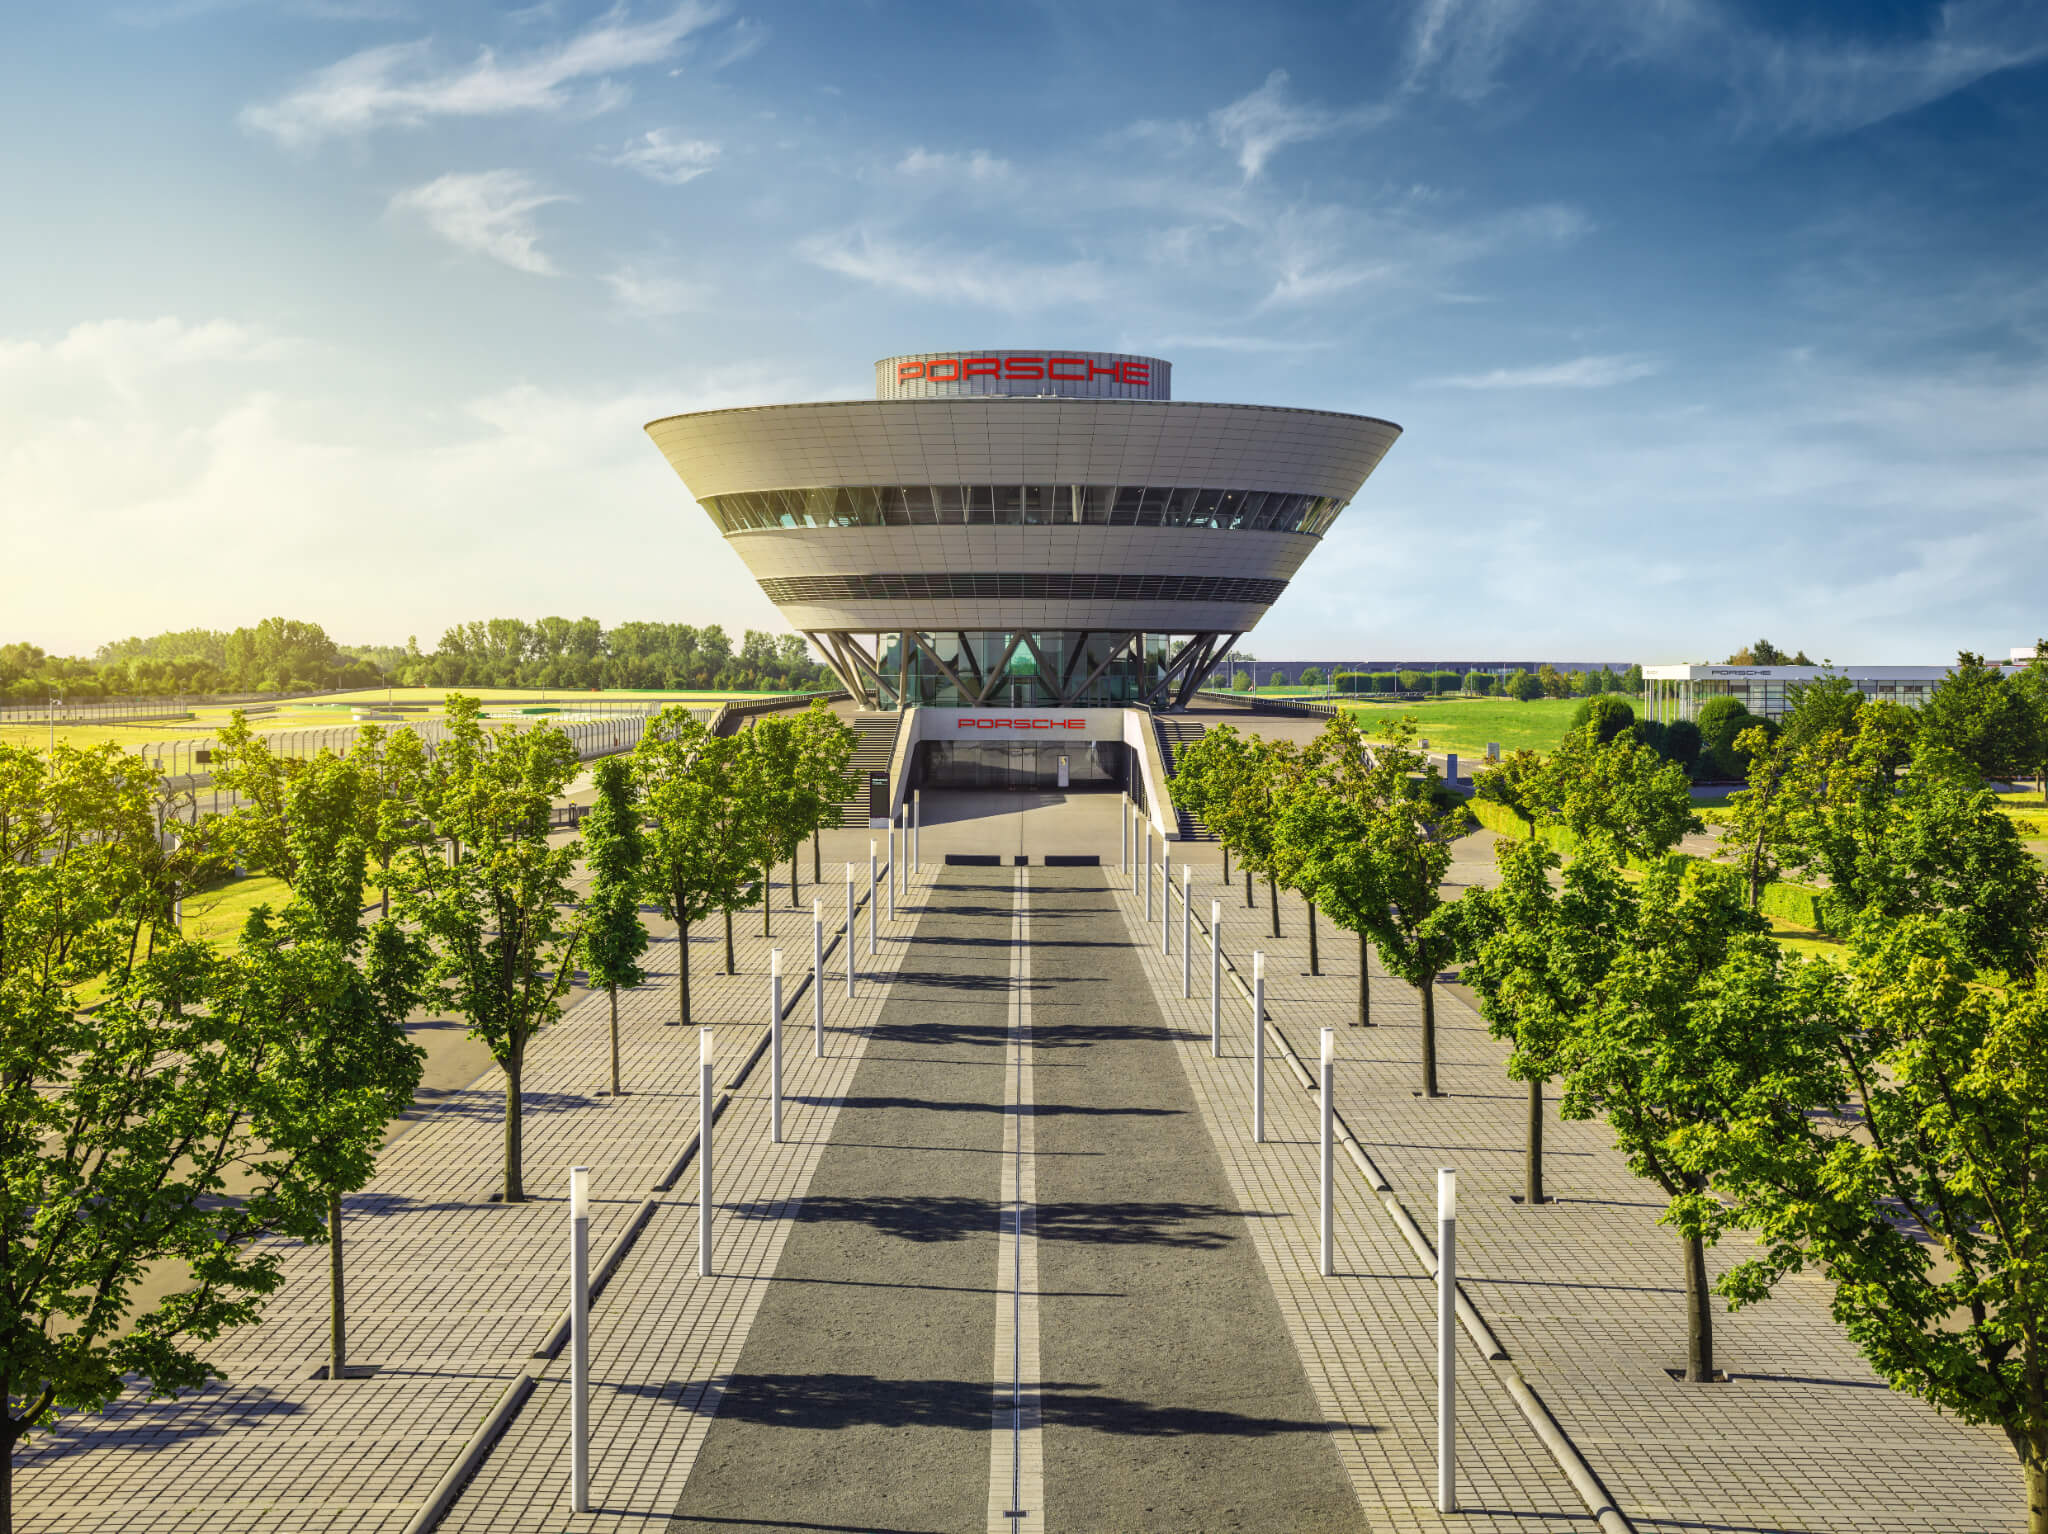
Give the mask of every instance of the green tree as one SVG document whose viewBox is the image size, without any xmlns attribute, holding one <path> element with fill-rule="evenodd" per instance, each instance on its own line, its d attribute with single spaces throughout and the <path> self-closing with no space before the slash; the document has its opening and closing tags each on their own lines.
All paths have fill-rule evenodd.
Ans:
<svg viewBox="0 0 2048 1534">
<path fill-rule="evenodd" d="M 2010 687 L 2023 702 L 2032 716 L 2031 729 L 2038 750 L 2032 769 L 2044 804 L 2048 804 L 2048 639 L 2038 639 L 2034 656 L 2009 682 Z"/>
<path fill-rule="evenodd" d="M 2048 976 L 2020 985 L 1981 976 L 1950 930 L 1928 918 L 1910 917 L 1859 942 L 1845 974 L 1827 966 L 1826 1014 L 1842 1081 L 1811 1096 L 1816 1105 L 1849 1102 L 1849 1112 L 1798 1114 L 1768 1110 L 1704 1129 L 1688 1152 L 1694 1163 L 1718 1165 L 1729 1217 L 1756 1229 L 1765 1253 L 1724 1274 L 1721 1287 L 1738 1305 L 1762 1298 L 1782 1274 L 1816 1266 L 1832 1285 L 1832 1312 L 1880 1374 L 1945 1411 L 2002 1429 L 2020 1460 L 2031 1534 L 2048 1534 L 2048 1210 Z"/>
<path fill-rule="evenodd" d="M 1251 674 L 1245 670 L 1238 670 L 1233 675 L 1231 684 L 1232 690 L 1240 692 L 1249 692 L 1252 688 L 1252 681 Z"/>
<path fill-rule="evenodd" d="M 1592 727 L 1599 743 L 1604 744 L 1635 725 L 1636 719 L 1634 709 L 1620 697 L 1604 694 L 1589 697 L 1573 713 L 1568 729 L 1575 733 Z"/>
<path fill-rule="evenodd" d="M 1443 903 L 1440 886 L 1452 858 L 1452 840 L 1471 825 L 1470 813 L 1455 795 L 1440 793 L 1441 778 L 1424 753 L 1413 747 L 1414 721 L 1404 717 L 1385 728 L 1383 741 L 1373 747 L 1373 813 L 1367 827 L 1367 841 L 1386 906 L 1375 940 L 1385 968 L 1417 990 L 1421 1013 L 1422 1090 L 1425 1097 L 1439 1096 L 1434 985 L 1438 974 L 1456 955 L 1456 937 L 1430 921 Z"/>
<path fill-rule="evenodd" d="M 1569 696 L 1570 688 L 1566 678 L 1549 663 L 1543 663 L 1534 676 L 1541 689 L 1542 696 L 1555 699 Z"/>
<path fill-rule="evenodd" d="M 1544 759 L 1534 750 L 1520 749 L 1510 753 L 1489 770 L 1474 776 L 1474 798 L 1506 808 L 1524 822 L 1531 837 L 1538 832 L 1537 818 L 1541 803 L 1538 793 L 1544 770 Z"/>
<path fill-rule="evenodd" d="M 1857 727 L 1858 712 L 1866 700 L 1856 683 L 1843 674 L 1830 671 L 1810 682 L 1789 684 L 1786 689 L 1787 708 L 1781 723 L 1781 737 L 1796 749 L 1829 732 L 1853 733 Z"/>
<path fill-rule="evenodd" d="M 1354 715 L 1342 712 L 1331 719 L 1301 755 L 1298 768 L 1284 784 L 1274 806 L 1273 838 L 1276 861 L 1286 870 L 1291 884 L 1336 924 L 1356 935 L 1358 959 L 1357 1026 L 1372 1026 L 1368 940 L 1384 920 L 1387 901 L 1379 883 L 1380 871 L 1368 839 L 1372 818 L 1378 807 L 1374 795 L 1385 787 L 1386 778 L 1374 776 L 1372 753 Z"/>
<path fill-rule="evenodd" d="M 1690 785 L 1684 771 L 1624 733 L 1600 745 L 1589 729 L 1567 732 L 1558 749 L 1545 758 L 1525 797 L 1542 821 L 1562 827 L 1577 843 L 1598 846 L 1618 861 L 1655 859 L 1672 850 L 1686 834 L 1704 829 L 1691 801 Z"/>
<path fill-rule="evenodd" d="M 1982 778 L 2009 781 L 2032 774 L 2047 756 L 2040 717 L 2030 703 L 2029 691 L 2007 684 L 2001 672 L 1970 652 L 1961 652 L 1955 667 L 1933 690 L 1920 712 L 1922 736 L 1968 762 Z"/>
<path fill-rule="evenodd" d="M 1774 734 L 1776 728 L 1751 713 L 1740 700 L 1727 696 L 1716 696 L 1701 704 L 1695 721 L 1701 742 L 1700 763 L 1705 772 L 1721 778 L 1741 778 L 1747 771 L 1747 758 L 1737 747 L 1737 738 L 1752 728 L 1764 728 Z"/>
<path fill-rule="evenodd" d="M 727 914 L 727 969 L 732 970 L 729 913 L 760 891 L 755 875 L 766 859 L 756 843 L 757 822 L 745 804 L 737 764 L 740 736 L 715 737 L 683 707 L 670 706 L 654 716 L 632 753 L 633 769 L 648 820 L 642 863 L 643 889 L 677 927 L 678 1023 L 691 1024 L 690 926 L 719 911 Z"/>
<path fill-rule="evenodd" d="M 1536 674 L 1525 671 L 1517 671 L 1508 676 L 1504 689 L 1506 695 L 1520 702 L 1533 701 L 1546 695 L 1544 685 Z"/>
<path fill-rule="evenodd" d="M 1311 665 L 1304 668 L 1299 679 L 1302 686 L 1307 687 L 1322 687 L 1325 683 L 1325 676 L 1323 670 L 1317 666 Z"/>
<path fill-rule="evenodd" d="M 1661 1220 L 1678 1231 L 1684 1257 L 1689 1381 L 1714 1379 L 1712 1309 L 1704 1252 L 1733 1224 L 1730 1203 L 1716 1194 L 1714 1178 L 1722 1160 L 1704 1152 L 1714 1135 L 1735 1124 L 1769 1123 L 1789 1132 L 1801 1112 L 1830 1098 L 1834 1039 L 1813 998 L 1826 984 L 1825 962 L 1788 959 L 1747 904 L 1732 871 L 1700 862 L 1666 862 L 1651 869 L 1633 889 L 1594 853 L 1575 858 L 1565 875 L 1589 893 L 1587 905 L 1561 933 L 1579 949 L 1562 964 L 1576 1016 L 1559 1040 L 1556 1061 L 1564 1086 L 1562 1112 L 1567 1119 L 1605 1117 L 1631 1169 L 1663 1190 L 1668 1206 Z"/>
<path fill-rule="evenodd" d="M 432 763 L 432 841 L 408 845 L 393 866 L 392 881 L 400 914 L 433 941 L 435 953 L 429 976 L 436 997 L 463 1017 L 505 1073 L 504 1201 L 523 1202 L 521 1081 L 527 1048 L 536 1033 L 559 1018 L 581 935 L 569 881 L 582 850 L 575 838 L 555 847 L 548 838 L 551 806 L 577 772 L 578 761 L 568 737 L 555 726 L 485 731 L 476 698 L 452 693 L 447 700 L 447 734 Z M 436 852 L 444 839 L 461 850 L 446 862 Z"/>
<path fill-rule="evenodd" d="M 858 732 L 838 718 L 823 700 L 816 700 L 796 718 L 799 766 L 804 780 L 813 855 L 813 883 L 821 882 L 820 832 L 825 828 L 840 825 L 842 804 L 855 790 L 850 778 L 851 761 L 858 744 Z"/>
<path fill-rule="evenodd" d="M 645 978 L 638 961 L 648 946 L 648 934 L 639 912 L 644 848 L 638 790 L 630 762 L 621 755 L 602 758 L 593 773 L 597 797 L 582 827 L 590 885 L 585 907 L 585 966 L 590 985 L 605 987 L 609 1000 L 610 1091 L 614 1097 L 621 1094 L 618 1012 L 618 989 L 637 987 Z"/>
<path fill-rule="evenodd" d="M 1293 769 L 1296 752 L 1291 743 L 1241 736 L 1231 726 L 1220 726 L 1182 751 L 1175 780 L 1177 791 L 1184 779 L 1192 790 L 1190 806 L 1229 851 L 1236 853 L 1244 876 L 1246 909 L 1253 907 L 1253 874 L 1263 874 L 1268 884 L 1273 937 L 1282 936 L 1277 896 L 1278 878 L 1274 857 L 1275 792 Z"/>
</svg>

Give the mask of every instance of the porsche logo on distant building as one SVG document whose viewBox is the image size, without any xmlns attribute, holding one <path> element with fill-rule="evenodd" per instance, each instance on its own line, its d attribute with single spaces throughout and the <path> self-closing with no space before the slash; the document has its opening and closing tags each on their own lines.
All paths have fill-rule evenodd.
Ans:
<svg viewBox="0 0 2048 1534">
<path fill-rule="evenodd" d="M 1104 379 L 1131 386 L 1150 387 L 1150 362 L 1127 359 L 1106 366 L 1087 357 L 1004 355 L 901 361 L 897 367 L 897 381 L 960 382 L 981 378 L 1023 381 L 1080 382 Z"/>
</svg>

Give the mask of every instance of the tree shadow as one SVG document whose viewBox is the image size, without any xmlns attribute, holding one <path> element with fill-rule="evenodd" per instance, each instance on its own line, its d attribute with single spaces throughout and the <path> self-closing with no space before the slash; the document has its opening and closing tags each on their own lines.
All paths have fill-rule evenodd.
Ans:
<svg viewBox="0 0 2048 1534">
<path fill-rule="evenodd" d="M 816 1097 L 786 1094 L 786 1100 L 824 1106 L 836 1102 L 844 1109 L 913 1109 L 940 1112 L 1003 1114 L 1013 1111 L 1007 1103 L 990 1101 L 927 1099 L 903 1096 L 873 1095 L 851 1095 L 840 1097 Z M 1100 1107 L 1038 1103 L 1029 1111 L 1037 1118 L 1079 1117 L 1156 1117 L 1179 1116 L 1185 1110 L 1165 1107 Z"/>
<path fill-rule="evenodd" d="M 446 1095 L 433 1104 L 434 1113 L 495 1121 L 503 1117 L 505 1102 L 503 1087 L 482 1090 L 466 1088 Z M 521 1093 L 521 1112 L 524 1117 L 579 1110 L 595 1105 L 600 1100 L 588 1094 L 561 1092 L 540 1092 L 528 1090 Z"/>
<path fill-rule="evenodd" d="M 958 1195 L 918 1196 L 907 1195 L 813 1196 L 792 1210 L 788 1200 L 739 1201 L 722 1206 L 731 1217 L 748 1220 L 790 1219 L 799 1224 L 849 1224 L 866 1226 L 886 1236 L 919 1243 L 941 1243 L 994 1234 L 1012 1215 L 1010 1206 L 994 1199 Z M 1237 1238 L 1207 1224 L 1241 1214 L 1219 1205 L 1167 1201 L 1159 1202 L 1055 1203 L 1032 1206 L 1038 1239 L 1101 1245 L 1136 1245 L 1211 1251 Z"/>
<path fill-rule="evenodd" d="M 274 1395 L 266 1386 L 244 1383 L 229 1385 L 213 1382 L 179 1399 L 145 1400 L 139 1392 L 121 1396 L 100 1412 L 64 1412 L 49 1429 L 15 1448 L 16 1473 L 32 1469 L 38 1461 L 60 1460 L 76 1454 L 111 1449 L 146 1451 L 167 1449 L 194 1438 L 212 1436 L 307 1411 L 306 1403 Z"/>
<path fill-rule="evenodd" d="M 694 1386 L 679 1382 L 618 1387 L 619 1393 L 682 1402 L 695 1393 L 700 1407 L 714 1405 L 719 1418 L 767 1426 L 829 1431 L 870 1426 L 889 1428 L 953 1428 L 986 1436 L 993 1408 L 1008 1386 L 980 1380 L 892 1379 L 856 1374 L 746 1373 L 713 1378 L 698 1395 Z M 1050 1381 L 1038 1386 L 1037 1401 L 1043 1425 L 1135 1437 L 1215 1437 L 1264 1438 L 1293 1433 L 1324 1433 L 1328 1425 L 1321 1421 L 1266 1416 L 1191 1406 L 1158 1404 L 1102 1393 L 1094 1382 Z M 1351 1424 L 1363 1431 L 1377 1431 L 1370 1425 Z"/>
</svg>

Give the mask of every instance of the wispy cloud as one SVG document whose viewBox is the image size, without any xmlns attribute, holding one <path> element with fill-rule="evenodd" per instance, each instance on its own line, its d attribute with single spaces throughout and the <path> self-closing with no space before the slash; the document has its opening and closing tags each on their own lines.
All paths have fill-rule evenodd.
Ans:
<svg viewBox="0 0 2048 1534">
<path fill-rule="evenodd" d="M 213 364 L 271 362 L 288 356 L 295 347 L 292 341 L 248 325 L 219 319 L 194 323 L 167 316 L 145 321 L 120 318 L 76 323 L 54 342 L 0 340 L 0 378 L 10 374 L 49 378 L 51 368 L 103 383 L 128 400 L 137 398 L 145 380 L 170 370 Z"/>
<path fill-rule="evenodd" d="M 605 76 L 659 62 L 675 54 L 685 38 L 723 16 L 723 6 L 705 0 L 685 0 L 663 18 L 633 24 L 617 9 L 593 26 L 553 46 L 504 59 L 487 47 L 466 68 L 437 69 L 431 39 L 359 51 L 314 74 L 302 85 L 271 102 L 245 108 L 240 117 L 244 125 L 291 147 L 309 146 L 334 137 L 363 135 L 385 127 L 419 127 L 436 118 L 483 117 L 530 111 L 601 110 L 624 101 L 625 89 Z M 573 89 L 585 81 L 596 82 L 585 92 Z"/>
<path fill-rule="evenodd" d="M 986 183 L 1002 181 L 1015 175 L 1010 162 L 979 149 L 967 153 L 933 152 L 918 146 L 907 153 L 896 167 L 900 174 L 914 177 L 954 179 Z"/>
<path fill-rule="evenodd" d="M 1473 390 L 1524 389 L 1594 389 L 1611 387 L 1659 373 L 1662 365 L 1649 358 L 1626 355 L 1586 355 L 1560 363 L 1518 368 L 1500 368 L 1477 374 L 1455 375 L 1432 380 L 1435 386 Z"/>
<path fill-rule="evenodd" d="M 1288 72 L 1275 68 L 1258 89 L 1210 113 L 1209 122 L 1216 139 L 1237 161 L 1247 182 L 1258 177 L 1273 154 L 1285 146 L 1386 122 L 1389 109 L 1374 104 L 1338 110 L 1295 101 L 1290 94 Z"/>
<path fill-rule="evenodd" d="M 391 213 L 418 215 L 432 231 L 458 248 L 491 258 L 520 271 L 543 276 L 557 275 L 558 269 L 539 247 L 533 214 L 541 207 L 569 199 L 541 191 L 525 172 L 501 169 L 478 173 L 452 173 L 395 195 L 388 206 Z"/>
<path fill-rule="evenodd" d="M 653 318 L 666 317 L 703 308 L 710 290 L 703 284 L 629 265 L 605 274 L 602 279 L 611 291 L 620 309 L 634 316 Z"/>
<path fill-rule="evenodd" d="M 1063 303 L 1095 301 L 1103 296 L 1106 287 L 1101 271 L 1092 261 L 1043 266 L 1009 261 L 994 252 L 902 245 L 870 230 L 858 229 L 808 237 L 798 245 L 799 254 L 810 263 L 851 278 L 928 300 L 971 304 L 1014 312 L 1044 308 Z"/>
<path fill-rule="evenodd" d="M 707 173 L 721 155 L 721 146 L 717 142 L 679 138 L 664 129 L 653 129 L 630 142 L 611 159 L 611 163 L 632 169 L 662 185 L 679 186 Z"/>
<path fill-rule="evenodd" d="M 1174 335 L 1132 344 L 1157 350 L 1212 350 L 1230 353 L 1286 355 L 1334 349 L 1339 343 L 1328 339 L 1299 340 L 1274 337 L 1211 335 Z"/>
</svg>

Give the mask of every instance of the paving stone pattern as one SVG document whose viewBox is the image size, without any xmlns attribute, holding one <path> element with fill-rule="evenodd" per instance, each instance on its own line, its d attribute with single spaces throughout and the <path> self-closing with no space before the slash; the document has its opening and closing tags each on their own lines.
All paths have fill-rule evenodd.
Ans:
<svg viewBox="0 0 2048 1534">
<path fill-rule="evenodd" d="M 1420 1098 L 1420 1013 L 1415 991 L 1373 967 L 1372 1030 L 1356 1029 L 1356 939 L 1322 923 L 1320 978 L 1308 975 L 1305 908 L 1283 896 L 1283 940 L 1273 940 L 1264 889 L 1255 912 L 1245 910 L 1241 883 L 1221 891 L 1214 866 L 1196 868 L 1195 913 L 1204 922 L 1212 897 L 1224 901 L 1224 951 L 1248 978 L 1254 948 L 1266 952 L 1268 1013 L 1311 1070 L 1322 1025 L 1337 1028 L 1337 1108 L 1424 1232 L 1434 1232 L 1436 1168 L 1460 1169 L 1459 1248 L 1462 1284 L 1527 1379 L 1638 1527 L 1892 1531 L 2021 1529 L 2025 1520 L 2020 1470 L 2000 1433 L 1962 1424 L 1915 1398 L 1886 1389 L 1828 1313 L 1829 1287 L 1816 1277 L 1790 1280 L 1764 1305 L 1715 1315 L 1717 1357 L 1729 1383 L 1691 1386 L 1667 1374 L 1686 1354 L 1678 1241 L 1657 1222 L 1662 1196 L 1629 1171 L 1600 1123 L 1548 1123 L 1546 1206 L 1520 1206 L 1525 1088 L 1504 1075 L 1505 1048 L 1466 1001 L 1439 987 L 1436 1006 L 1443 1098 Z M 1206 940 L 1197 932 L 1196 999 L 1180 1002 L 1180 959 L 1160 960 L 1155 922 L 1145 945 L 1156 994 L 1203 1035 L 1189 1062 L 1192 1080 L 1211 1083 L 1218 1140 L 1235 1175 L 1267 1181 L 1245 1197 L 1301 1211 L 1298 1234 L 1276 1237 L 1281 1222 L 1258 1222 L 1284 1301 L 1302 1305 L 1331 1389 L 1382 1430 L 1353 1449 L 1423 1501 L 1433 1482 L 1433 1315 L 1418 1261 L 1348 1161 L 1340 1155 L 1338 1253 L 1346 1297 L 1332 1306 L 1315 1268 L 1315 1099 L 1279 1061 L 1268 1066 L 1269 1126 L 1287 1144 L 1254 1152 L 1246 1143 L 1248 1009 L 1225 979 L 1226 1045 L 1234 1058 L 1215 1069 L 1207 1060 Z M 1584 1506 L 1550 1470 L 1550 1460 L 1512 1406 L 1492 1413 L 1469 1379 L 1461 1387 L 1463 1453 L 1493 1484 L 1467 1490 L 1466 1502 L 1517 1511 L 1513 1527 L 1545 1527 L 1530 1514 Z M 1717 1272 L 1740 1260 L 1747 1243 L 1734 1236 L 1709 1257 Z M 1142 903 L 1125 889 L 1122 908 L 1136 924 Z"/>
<path fill-rule="evenodd" d="M 509 1208 L 489 1201 L 502 1185 L 502 1078 L 496 1072 L 438 1105 L 384 1151 L 374 1183 L 346 1201 L 350 1358 L 378 1372 L 332 1384 L 310 1378 L 325 1361 L 328 1308 L 325 1247 L 286 1248 L 285 1282 L 258 1325 L 227 1334 L 208 1354 L 228 1380 L 176 1403 L 124 1398 L 106 1415 L 70 1415 L 16 1456 L 15 1489 L 23 1529 L 58 1532 L 126 1528 L 142 1517 L 153 1531 L 401 1530 L 521 1369 L 540 1376 L 536 1391 L 443 1523 L 443 1528 L 545 1529 L 567 1500 L 567 1349 L 553 1362 L 531 1356 L 566 1309 L 567 1167 L 592 1167 L 590 1246 L 594 1266 L 697 1128 L 697 1034 L 675 1026 L 673 929 L 650 917 L 649 982 L 619 999 L 624 1097 L 608 1098 L 608 998 L 593 994 L 531 1045 L 525 1075 L 525 1175 L 530 1202 Z M 718 1274 L 695 1278 L 695 1167 L 668 1193 L 593 1310 L 593 1500 L 620 1513 L 578 1527 L 640 1527 L 673 1508 L 705 1420 L 691 1384 L 729 1369 L 789 1223 L 779 1218 L 723 1221 Z M 813 1063 L 808 991 L 783 1027 L 788 1095 L 785 1145 L 767 1146 L 767 1061 L 757 1064 L 718 1123 L 717 1197 L 774 1209 L 798 1197 L 903 950 L 911 921 L 883 922 L 880 956 L 866 958 L 864 911 L 857 954 L 866 981 L 848 1003 L 836 945 L 827 956 L 828 1059 Z M 722 976 L 723 932 L 712 922 L 692 934 L 693 1021 L 716 1027 L 720 1087 L 729 1082 L 765 1032 L 768 948 L 783 946 L 786 967 L 808 974 L 809 915 L 777 911 L 774 943 L 760 937 L 758 911 L 736 920 L 737 977 Z"/>
</svg>

